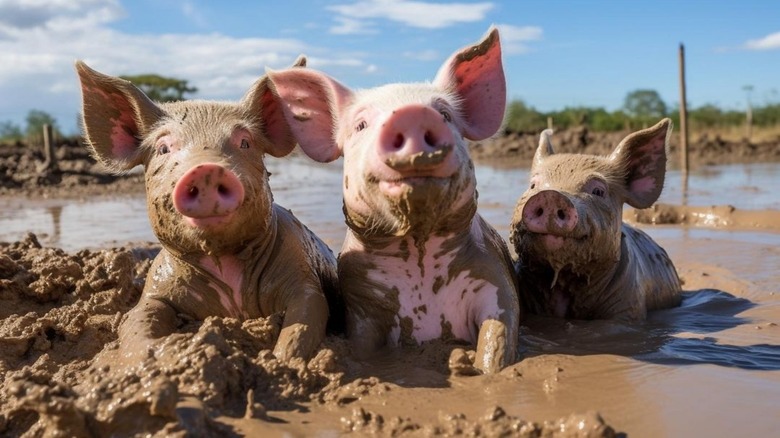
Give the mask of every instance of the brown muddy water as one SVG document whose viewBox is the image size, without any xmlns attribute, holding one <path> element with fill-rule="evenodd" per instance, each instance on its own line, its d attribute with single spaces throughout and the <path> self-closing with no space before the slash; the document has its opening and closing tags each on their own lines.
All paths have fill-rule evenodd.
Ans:
<svg viewBox="0 0 780 438">
<path fill-rule="evenodd" d="M 638 225 L 667 249 L 684 282 L 685 298 L 680 308 L 652 313 L 645 323 L 627 324 L 603 321 L 573 321 L 536 317 L 526 318 L 521 329 L 522 360 L 496 376 L 456 377 L 422 366 L 403 352 L 393 352 L 363 365 L 362 375 L 376 377 L 390 386 L 385 392 L 380 384 L 360 395 L 358 403 L 332 404 L 302 403 L 298 409 L 269 410 L 266 420 L 228 420 L 236 433 L 334 436 L 349 430 L 391 432 L 368 413 L 379 413 L 386 419 L 401 417 L 401 424 L 423 425 L 422 431 L 438 431 L 423 427 L 459 418 L 477 419 L 493 415 L 497 405 L 508 415 L 539 423 L 582 413 L 578 425 L 570 425 L 566 432 L 575 436 L 579 426 L 589 427 L 589 413 L 596 412 L 616 431 L 631 436 L 777 436 L 780 426 L 780 201 L 780 163 L 703 167 L 690 173 L 685 191 L 680 172 L 670 171 L 660 203 L 678 214 L 673 220 L 661 220 L 651 214 Z M 0 241 L 20 241 L 27 232 L 34 232 L 43 246 L 59 247 L 72 253 L 84 248 L 103 248 L 156 240 L 149 227 L 143 195 L 120 195 L 77 201 L 52 199 L 31 201 L 21 198 L 0 198 Z M 345 232 L 341 209 L 341 164 L 321 165 L 299 157 L 268 162 L 276 202 L 290 209 L 337 252 Z M 507 169 L 477 163 L 480 212 L 506 238 L 514 202 L 527 185 L 528 169 Z M 374 429 L 354 427 L 359 422 L 373 422 Z M 630 210 L 624 217 L 636 219 Z"/>
</svg>

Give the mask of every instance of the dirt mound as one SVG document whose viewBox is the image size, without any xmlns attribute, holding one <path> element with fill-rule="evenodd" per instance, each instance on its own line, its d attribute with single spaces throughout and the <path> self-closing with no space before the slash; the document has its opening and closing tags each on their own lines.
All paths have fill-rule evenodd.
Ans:
<svg viewBox="0 0 780 438">
<path fill-rule="evenodd" d="M 143 173 L 133 172 L 126 175 L 114 175 L 102 168 L 90 155 L 89 150 L 76 139 L 61 141 L 55 148 L 55 155 L 57 159 L 57 167 L 53 169 L 43 170 L 44 155 L 41 148 L 18 143 L 10 145 L 0 145 L 0 195 L 13 194 L 23 194 L 29 196 L 60 197 L 75 198 L 97 194 L 139 192 L 143 190 Z"/>
</svg>

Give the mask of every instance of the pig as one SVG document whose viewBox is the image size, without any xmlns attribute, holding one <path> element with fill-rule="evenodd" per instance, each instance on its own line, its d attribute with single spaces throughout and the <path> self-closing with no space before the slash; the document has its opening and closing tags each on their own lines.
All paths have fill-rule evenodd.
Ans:
<svg viewBox="0 0 780 438">
<path fill-rule="evenodd" d="M 503 238 L 477 213 L 477 194 L 474 167 L 467 150 L 467 140 L 480 140 L 491 136 L 502 126 L 506 100 L 506 89 L 498 29 L 492 28 L 481 42 L 453 54 L 442 66 L 432 83 L 389 84 L 355 92 L 323 73 L 312 69 L 290 69 L 266 72 L 280 101 L 291 130 L 301 148 L 318 161 L 329 162 L 343 156 L 343 208 L 348 229 L 338 260 L 339 279 L 346 308 L 347 335 L 356 353 L 367 357 L 384 346 L 415 345 L 435 338 L 476 344 L 476 357 L 470 365 L 475 372 L 493 373 L 515 359 L 520 312 L 511 255 Z"/>
<path fill-rule="evenodd" d="M 286 156 L 296 145 L 265 76 L 256 81 L 240 102 L 188 101 L 155 103 L 128 81 L 102 74 L 80 61 L 75 62 L 83 97 L 83 126 L 86 142 L 96 160 L 116 172 L 126 171 L 138 165 L 143 165 L 149 220 L 162 248 L 151 265 L 140 300 L 119 326 L 120 350 L 129 361 L 147 357 L 152 340 L 175 332 L 182 320 L 202 320 L 211 316 L 249 319 L 283 313 L 282 327 L 273 351 L 280 360 L 309 357 L 325 336 L 329 315 L 333 316 L 331 327 L 337 328 L 340 311 L 336 259 L 326 244 L 285 209 L 274 203 L 263 155 Z M 305 58 L 300 58 L 295 67 L 305 65 Z"/>
<path fill-rule="evenodd" d="M 519 278 L 521 302 L 532 313 L 574 319 L 611 319 L 625 321 L 640 321 L 646 318 L 647 311 L 678 306 L 681 300 L 681 285 L 675 267 L 666 252 L 644 232 L 621 221 L 624 203 L 639 209 L 648 208 L 658 199 L 664 184 L 667 146 L 672 130 L 671 120 L 665 118 L 654 126 L 631 134 L 624 138 L 608 156 L 554 153 L 549 129 L 543 132 L 532 162 L 529 187 L 518 200 L 510 224 L 510 242 L 517 254 L 516 270 Z"/>
</svg>

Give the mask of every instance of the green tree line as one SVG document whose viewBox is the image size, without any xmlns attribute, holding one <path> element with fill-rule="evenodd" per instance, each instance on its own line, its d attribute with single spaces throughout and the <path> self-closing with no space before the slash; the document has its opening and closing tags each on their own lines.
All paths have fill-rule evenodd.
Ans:
<svg viewBox="0 0 780 438">
<path fill-rule="evenodd" d="M 586 107 L 568 107 L 558 111 L 542 112 L 527 105 L 521 100 L 512 101 L 508 106 L 505 126 L 507 130 L 515 132 L 538 132 L 547 127 L 549 117 L 552 121 L 555 129 L 562 129 L 583 126 L 594 132 L 612 132 L 627 129 L 639 129 L 656 123 L 660 118 L 669 117 L 679 126 L 679 108 L 670 109 L 655 90 L 640 89 L 628 93 L 621 108 L 611 112 L 602 108 Z M 688 110 L 688 123 L 693 129 L 710 128 L 722 128 L 744 126 L 746 122 L 746 112 L 737 110 L 724 110 L 710 103 Z M 767 127 L 780 125 L 780 103 L 771 103 L 752 108 L 752 125 L 756 127 Z"/>
</svg>

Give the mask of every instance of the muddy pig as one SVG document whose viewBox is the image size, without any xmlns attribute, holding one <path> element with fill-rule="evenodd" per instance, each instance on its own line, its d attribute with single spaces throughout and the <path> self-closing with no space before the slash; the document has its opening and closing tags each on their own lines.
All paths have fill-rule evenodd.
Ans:
<svg viewBox="0 0 780 438">
<path fill-rule="evenodd" d="M 200 320 L 213 316 L 247 319 L 283 313 L 283 324 L 273 353 L 279 358 L 308 357 L 324 338 L 330 302 L 336 312 L 338 306 L 336 258 L 327 246 L 285 209 L 274 203 L 263 158 L 266 153 L 276 157 L 288 155 L 296 143 L 264 76 L 255 83 L 240 102 L 186 101 L 156 104 L 128 81 L 96 72 L 79 60 L 75 65 L 82 85 L 84 134 L 95 158 L 118 173 L 143 164 L 149 217 L 154 232 L 163 247 L 151 266 L 140 301 L 128 314 L 119 329 L 121 351 L 129 358 L 145 354 L 151 340 L 174 332 L 181 319 Z"/>
<path fill-rule="evenodd" d="M 578 154 L 555 154 L 550 140 L 551 130 L 543 132 L 532 163 L 530 186 L 517 203 L 511 223 L 510 240 L 518 255 L 517 268 L 520 285 L 521 300 L 528 310 L 535 313 L 577 319 L 602 319 L 643 320 L 649 310 L 672 307 L 679 304 L 681 286 L 676 270 L 666 252 L 644 232 L 622 222 L 623 203 L 639 209 L 650 207 L 659 197 L 664 184 L 667 146 L 672 127 L 670 119 L 664 119 L 653 127 L 630 134 L 606 157 Z"/>
<path fill-rule="evenodd" d="M 268 73 L 273 89 L 281 99 L 291 129 L 301 147 L 322 163 L 344 156 L 343 196 L 348 232 L 339 257 L 339 277 L 347 309 L 347 332 L 358 354 L 370 353 L 385 345 L 414 344 L 439 338 L 469 342 L 477 345 L 476 360 L 471 365 L 484 372 L 493 372 L 515 359 L 520 312 L 511 258 L 503 238 L 477 214 L 477 194 L 473 163 L 468 154 L 466 139 L 477 140 L 492 136 L 502 124 L 506 95 L 498 30 L 492 29 L 481 42 L 453 54 L 443 65 L 432 83 L 391 84 L 367 90 L 353 91 L 323 73 L 308 69 L 290 69 Z"/>
</svg>

